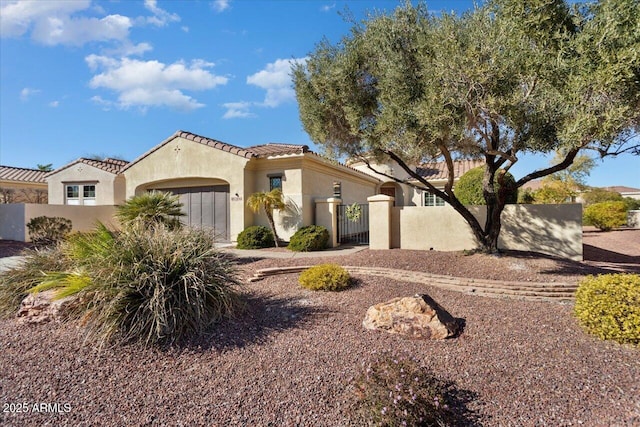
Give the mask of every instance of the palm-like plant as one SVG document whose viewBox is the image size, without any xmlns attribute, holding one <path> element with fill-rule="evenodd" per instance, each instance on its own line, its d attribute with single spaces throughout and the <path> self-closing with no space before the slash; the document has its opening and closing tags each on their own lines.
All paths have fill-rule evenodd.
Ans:
<svg viewBox="0 0 640 427">
<path fill-rule="evenodd" d="M 177 195 L 174 195 L 168 192 L 161 192 L 153 191 L 130 198 L 122 205 L 117 208 L 116 217 L 124 224 L 129 224 L 135 221 L 140 221 L 146 224 L 162 223 L 170 229 L 177 229 L 181 225 L 178 217 L 185 215 L 181 210 L 182 206 Z"/>
<path fill-rule="evenodd" d="M 281 190 L 276 188 L 269 192 L 257 192 L 252 194 L 247 200 L 247 204 L 252 211 L 257 213 L 261 210 L 263 210 L 268 219 L 269 225 L 274 236 L 276 247 L 279 247 L 279 238 L 277 234 L 273 214 L 273 210 L 281 210 L 285 208 L 285 204 Z"/>
</svg>

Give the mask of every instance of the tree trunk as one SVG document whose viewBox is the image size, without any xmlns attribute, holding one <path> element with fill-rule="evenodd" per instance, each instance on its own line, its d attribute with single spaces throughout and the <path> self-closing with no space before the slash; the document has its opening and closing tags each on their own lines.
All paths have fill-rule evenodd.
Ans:
<svg viewBox="0 0 640 427">
<path fill-rule="evenodd" d="M 274 236 L 275 246 L 279 248 L 279 240 L 280 240 L 277 234 L 276 229 L 275 223 L 274 221 L 272 212 L 265 208 L 265 212 L 268 219 L 269 224 Z"/>
</svg>

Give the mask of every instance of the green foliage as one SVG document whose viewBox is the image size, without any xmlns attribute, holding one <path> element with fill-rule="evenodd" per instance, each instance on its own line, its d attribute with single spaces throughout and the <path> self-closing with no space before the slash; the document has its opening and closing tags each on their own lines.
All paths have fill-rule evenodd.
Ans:
<svg viewBox="0 0 640 427">
<path fill-rule="evenodd" d="M 601 188 L 592 188 L 581 195 L 581 197 L 584 202 L 585 206 L 593 205 L 593 204 L 611 201 L 621 201 L 622 197 L 620 193 L 606 190 Z"/>
<path fill-rule="evenodd" d="M 0 318 L 6 318 L 15 316 L 22 300 L 26 297 L 30 289 L 39 284 L 45 277 L 46 272 L 60 271 L 64 271 L 70 268 L 69 261 L 60 250 L 59 245 L 45 250 L 27 250 L 22 253 L 24 260 L 21 264 L 0 274 Z"/>
<path fill-rule="evenodd" d="M 29 231 L 29 235 L 32 242 L 41 245 L 51 245 L 63 240 L 72 228 L 72 222 L 68 219 L 60 217 L 54 217 L 40 216 L 31 219 L 26 225 Z"/>
<path fill-rule="evenodd" d="M 350 415 L 355 425 L 393 426 L 438 426 L 473 425 L 470 419 L 465 420 L 464 408 L 460 408 L 456 398 L 456 391 L 453 383 L 443 381 L 434 375 L 416 358 L 399 357 L 390 353 L 384 353 L 365 365 L 361 373 L 352 383 L 355 401 L 354 410 Z"/>
<path fill-rule="evenodd" d="M 304 271 L 300 274 L 299 281 L 300 285 L 305 288 L 311 290 L 336 291 L 340 291 L 349 287 L 350 283 L 350 275 L 345 269 L 338 265 L 334 264 L 319 264 Z"/>
<path fill-rule="evenodd" d="M 609 274 L 611 275 L 588 276 L 581 280 L 577 291 L 574 312 L 579 322 L 588 332 L 606 340 L 612 340 L 622 343 L 628 343 L 640 346 L 640 275 L 634 274 Z"/>
<path fill-rule="evenodd" d="M 148 225 L 141 222 L 133 222 L 120 233 L 114 234 L 101 225 L 92 233 L 79 233 L 49 252 L 32 252 L 23 265 L 0 276 L 0 310 L 5 314 L 14 313 L 27 291 L 57 290 L 56 298 L 77 294 L 80 303 L 76 314 L 81 315 L 88 334 L 100 344 L 110 342 L 141 342 L 145 344 L 165 344 L 186 340 L 199 334 L 210 325 L 235 310 L 238 303 L 237 281 L 235 266 L 223 253 L 214 250 L 214 238 L 206 231 L 187 229 L 172 230 L 159 223 Z"/>
<path fill-rule="evenodd" d="M 179 228 L 181 225 L 179 217 L 184 215 L 181 210 L 182 205 L 179 201 L 179 197 L 168 192 L 151 191 L 137 196 L 133 196 L 122 205 L 118 206 L 116 216 L 121 222 L 125 226 L 138 221 L 148 225 L 159 223 L 163 224 L 171 229 Z"/>
<path fill-rule="evenodd" d="M 459 201 L 465 205 L 487 205 L 483 193 L 483 183 L 484 167 L 478 167 L 468 171 L 462 175 L 455 185 L 454 192 Z M 501 186 L 500 181 L 503 181 L 504 185 L 507 190 L 505 195 L 507 204 L 513 204 L 517 203 L 518 193 L 515 183 L 515 179 L 511 174 L 507 172 L 502 180 L 497 176 L 494 177 L 494 186 L 499 194 Z"/>
<path fill-rule="evenodd" d="M 257 249 L 270 247 L 274 246 L 274 237 L 272 232 L 266 226 L 249 226 L 239 234 L 237 240 L 237 249 Z"/>
<path fill-rule="evenodd" d="M 608 231 L 625 225 L 627 221 L 627 211 L 625 201 L 610 201 L 598 203 L 585 207 L 583 211 L 583 216 L 584 222 L 592 225 L 603 231 Z"/>
<path fill-rule="evenodd" d="M 288 247 L 290 250 L 303 252 L 323 250 L 327 247 L 329 236 L 328 230 L 322 226 L 310 225 L 312 226 L 301 227 L 291 238 Z"/>
<path fill-rule="evenodd" d="M 640 63 L 639 0 L 599 1 L 574 7 L 565 1 L 534 0 L 526 2 L 511 0 L 494 0 L 481 3 L 473 11 L 463 14 L 431 13 L 423 2 L 405 2 L 391 14 L 373 14 L 364 22 L 355 24 L 351 32 L 335 44 L 323 39 L 308 56 L 308 60 L 294 67 L 293 77 L 302 123 L 310 138 L 327 152 L 336 155 L 392 158 L 409 174 L 407 181 L 438 196 L 463 215 L 483 248 L 490 251 L 497 250 L 500 226 L 499 215 L 490 216 L 484 225 L 479 223 L 451 191 L 435 191 L 413 167 L 434 158 L 450 161 L 460 157 L 484 158 L 486 168 L 496 175 L 513 167 L 525 153 L 563 153 L 553 166 L 522 175 L 517 185 L 569 168 L 580 153 L 594 149 L 603 157 L 624 152 L 640 154 L 639 140 L 632 137 L 640 121 L 640 86 L 638 82 Z M 488 181 L 483 190 L 490 209 L 499 214 L 504 207 Z"/>
<path fill-rule="evenodd" d="M 634 210 L 640 210 L 640 200 L 629 197 L 624 197 L 623 200 L 625 202 L 626 208 L 627 211 Z"/>
<path fill-rule="evenodd" d="M 285 204 L 283 195 L 280 189 L 276 188 L 268 192 L 257 192 L 252 194 L 247 201 L 247 204 L 252 211 L 257 213 L 262 210 L 265 214 L 267 216 L 268 222 L 274 237 L 275 245 L 279 246 L 279 240 L 273 216 L 273 210 L 281 210 L 285 208 Z"/>
<path fill-rule="evenodd" d="M 535 192 L 527 188 L 518 192 L 518 198 L 517 203 L 520 204 L 531 204 L 535 203 Z"/>
</svg>

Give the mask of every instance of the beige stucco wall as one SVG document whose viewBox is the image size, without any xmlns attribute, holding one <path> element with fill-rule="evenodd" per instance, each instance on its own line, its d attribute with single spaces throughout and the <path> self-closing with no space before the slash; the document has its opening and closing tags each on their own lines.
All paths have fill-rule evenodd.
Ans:
<svg viewBox="0 0 640 427">
<path fill-rule="evenodd" d="M 65 205 L 65 184 L 90 184 L 95 183 L 96 187 L 96 205 L 114 205 L 122 203 L 125 200 L 124 195 L 124 182 L 122 178 L 116 180 L 116 175 L 81 162 L 47 177 L 48 189 L 48 196 L 49 204 L 56 205 Z"/>
<path fill-rule="evenodd" d="M 582 260 L 582 207 L 578 204 L 564 204 L 560 205 L 507 205 L 502 215 L 502 229 L 499 242 L 499 247 L 506 249 L 538 252 L 576 260 Z M 477 248 L 476 243 L 470 228 L 460 215 L 449 206 L 441 207 L 396 207 L 392 215 L 392 230 L 399 231 L 399 236 L 393 236 L 392 244 L 403 249 L 453 251 Z M 469 209 L 483 225 L 486 215 L 486 207 L 476 206 Z M 379 227 L 370 226 L 371 240 Z M 370 212 L 370 223 L 375 224 L 374 212 Z"/>
<path fill-rule="evenodd" d="M 251 185 L 245 185 L 248 177 L 244 169 L 249 160 L 241 156 L 224 151 L 182 138 L 177 137 L 162 146 L 123 172 L 126 184 L 126 198 L 141 194 L 150 189 L 157 188 L 182 187 L 205 185 L 229 184 L 230 188 L 230 237 L 233 242 L 237 239 L 237 235 L 252 221 L 247 215 L 246 202 Z"/>
<path fill-rule="evenodd" d="M 9 240 L 30 241 L 28 230 L 26 224 L 33 218 L 41 216 L 56 217 L 61 217 L 66 218 L 72 221 L 73 227 L 72 231 L 89 231 L 93 229 L 98 220 L 110 228 L 118 228 L 120 224 L 114 219 L 115 206 L 81 206 L 59 205 L 31 204 L 6 204 L 0 206 L 0 238 Z"/>
<path fill-rule="evenodd" d="M 627 212 L 627 225 L 631 228 L 640 228 L 640 210 L 631 210 Z"/>
<path fill-rule="evenodd" d="M 278 236 L 287 241 L 300 227 L 314 224 L 323 225 L 318 223 L 317 212 L 315 205 L 316 201 L 322 201 L 333 196 L 333 181 L 341 182 L 343 203 L 351 204 L 355 202 L 365 203 L 368 196 L 375 194 L 376 180 L 367 176 L 363 176 L 343 166 L 332 164 L 316 155 L 308 153 L 303 155 L 280 156 L 276 158 L 258 159 L 253 159 L 247 167 L 253 172 L 254 191 L 269 191 L 269 174 L 283 174 L 282 189 L 286 205 L 285 210 L 274 213 Z M 265 215 L 260 213 L 253 216 L 253 222 L 257 225 L 268 225 Z"/>
</svg>

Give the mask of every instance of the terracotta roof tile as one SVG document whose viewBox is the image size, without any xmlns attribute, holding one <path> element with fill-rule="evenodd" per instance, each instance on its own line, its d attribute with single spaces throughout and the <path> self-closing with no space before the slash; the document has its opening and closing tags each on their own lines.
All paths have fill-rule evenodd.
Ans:
<svg viewBox="0 0 640 427">
<path fill-rule="evenodd" d="M 444 180 L 448 178 L 448 171 L 445 162 L 431 162 L 419 165 L 416 170 L 418 174 L 428 180 Z M 484 161 L 480 160 L 458 160 L 454 162 L 454 178 L 458 178 L 471 169 L 484 165 Z"/>
<path fill-rule="evenodd" d="M 0 166 L 0 180 L 13 181 L 25 182 L 40 183 L 46 183 L 45 178 L 48 172 L 35 169 L 24 168 L 8 166 Z"/>
<path fill-rule="evenodd" d="M 83 163 L 113 174 L 119 174 L 124 167 L 130 163 L 123 160 L 109 158 L 102 160 L 90 159 L 84 158 L 80 158 L 66 165 L 46 174 L 49 176 L 59 172 L 75 165 L 79 163 Z"/>
<path fill-rule="evenodd" d="M 624 186 L 611 186 L 609 187 L 603 187 L 604 190 L 616 192 L 621 193 L 631 193 L 640 192 L 640 189 Z"/>
<path fill-rule="evenodd" d="M 165 143 L 177 137 L 179 137 L 213 147 L 218 149 L 236 154 L 246 158 L 254 157 L 254 155 L 246 149 L 229 144 L 216 140 L 184 131 L 177 131 L 173 136 L 168 139 Z M 153 151 L 163 145 L 164 143 L 152 150 Z M 136 162 L 141 159 L 140 157 Z M 150 155 L 150 152 L 146 153 Z"/>
<path fill-rule="evenodd" d="M 257 157 L 265 157 L 281 155 L 300 154 L 304 153 L 309 152 L 309 147 L 306 145 L 284 144 L 276 143 L 268 143 L 266 144 L 258 145 L 246 148 L 246 150 L 252 153 Z"/>
</svg>

